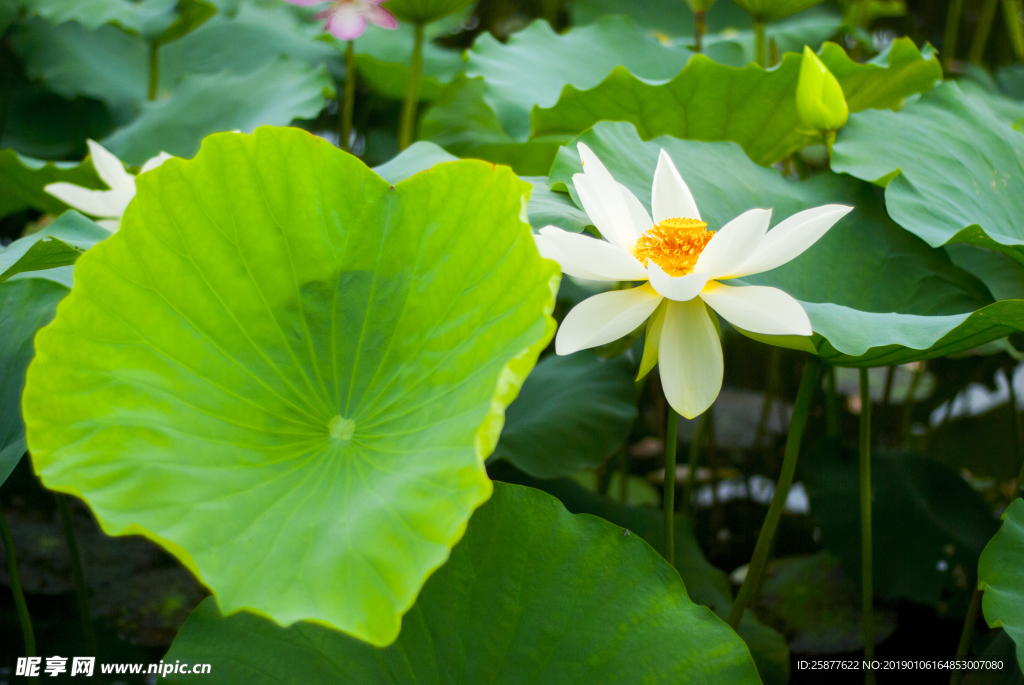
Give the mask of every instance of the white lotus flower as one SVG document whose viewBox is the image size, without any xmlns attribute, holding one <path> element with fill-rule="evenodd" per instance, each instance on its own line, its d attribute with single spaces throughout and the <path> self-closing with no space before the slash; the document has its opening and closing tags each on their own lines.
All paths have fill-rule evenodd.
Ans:
<svg viewBox="0 0 1024 685">
<path fill-rule="evenodd" d="M 666 151 L 661 152 L 652 187 L 653 220 L 639 200 L 613 177 L 588 146 L 578 145 L 585 172 L 572 178 L 583 207 L 605 240 L 546 226 L 535 237 L 541 255 L 558 262 L 565 274 L 584 279 L 611 281 L 648 281 L 639 287 L 602 293 L 585 300 L 568 313 L 556 335 L 556 354 L 564 355 L 605 344 L 629 334 L 650 317 L 642 373 L 658 362 L 664 392 L 673 409 L 690 419 L 707 410 L 719 393 L 723 377 L 723 356 L 718 332 L 707 306 L 740 329 L 756 334 L 810 336 L 812 331 L 808 315 L 793 297 L 773 287 L 727 285 L 723 281 L 771 270 L 800 255 L 853 207 L 827 205 L 799 212 L 768 231 L 772 210 L 750 209 L 715 232 L 708 231 L 689 190 Z"/>
<path fill-rule="evenodd" d="M 45 191 L 80 212 L 99 218 L 97 223 L 113 233 L 119 229 L 120 219 L 136 192 L 136 177 L 128 172 L 121 161 L 97 142 L 89 139 L 87 142 L 92 163 L 99 177 L 108 186 L 110 190 L 94 190 L 64 182 L 49 184 L 44 187 Z M 165 151 L 143 163 L 140 174 L 156 168 L 172 157 Z"/>
</svg>

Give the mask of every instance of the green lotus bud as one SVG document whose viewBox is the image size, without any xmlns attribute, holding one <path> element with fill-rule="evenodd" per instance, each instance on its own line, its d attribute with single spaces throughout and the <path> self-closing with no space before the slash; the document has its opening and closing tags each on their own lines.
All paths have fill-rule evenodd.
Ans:
<svg viewBox="0 0 1024 685">
<path fill-rule="evenodd" d="M 798 112 L 805 125 L 819 131 L 835 131 L 845 125 L 848 119 L 849 111 L 842 89 L 835 77 L 809 47 L 805 45 L 796 94 L 796 103 Z"/>
</svg>

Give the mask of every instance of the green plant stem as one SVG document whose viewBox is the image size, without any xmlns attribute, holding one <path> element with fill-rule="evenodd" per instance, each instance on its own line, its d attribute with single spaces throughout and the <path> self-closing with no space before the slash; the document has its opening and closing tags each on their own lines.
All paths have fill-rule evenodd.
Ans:
<svg viewBox="0 0 1024 685">
<path fill-rule="evenodd" d="M 964 0 L 950 0 L 942 50 L 943 54 L 943 63 L 948 72 L 950 63 L 955 60 L 960 20 L 962 13 Z"/>
<path fill-rule="evenodd" d="M 772 346 L 769 353 L 767 376 L 761 413 L 755 435 L 753 446 L 757 451 L 763 447 L 771 412 L 775 399 L 779 393 L 781 370 L 781 348 Z"/>
<path fill-rule="evenodd" d="M 354 41 L 349 40 L 347 45 L 345 57 L 346 70 L 344 88 L 344 99 L 339 111 L 339 130 L 340 146 L 342 150 L 349 152 L 355 102 L 356 74 L 357 69 L 354 48 Z"/>
<path fill-rule="evenodd" d="M 399 135 L 399 149 L 404 150 L 412 143 L 415 131 L 417 112 L 420 98 L 424 28 L 423 24 L 415 24 L 415 39 L 412 57 L 410 73 L 405 101 L 402 110 Z"/>
<path fill-rule="evenodd" d="M 678 436 L 679 415 L 668 402 L 666 397 L 665 465 L 664 494 L 664 541 L 665 557 L 669 564 L 674 565 L 674 529 L 676 470 L 676 459 Z"/>
<path fill-rule="evenodd" d="M 628 442 L 619 451 L 619 468 L 621 477 L 619 491 L 619 502 L 622 504 L 627 504 L 629 495 L 629 476 L 630 474 L 629 463 Z"/>
<path fill-rule="evenodd" d="M 973 39 L 969 51 L 969 61 L 974 64 L 980 64 L 983 57 L 996 11 L 998 0 L 985 0 L 981 10 Z"/>
<path fill-rule="evenodd" d="M 1017 398 L 1013 383 L 1013 366 L 1008 366 L 1005 371 L 1008 380 L 1009 402 L 1009 409 L 1011 416 L 1011 441 L 1014 457 L 1016 462 L 1021 464 L 1021 469 L 1016 482 L 1018 490 L 1022 489 L 1022 485 L 1024 485 L 1024 450 L 1021 449 L 1024 442 L 1022 438 L 1022 429 L 1020 419 L 1020 415 L 1017 409 Z"/>
<path fill-rule="evenodd" d="M 3 141 L 10 109 L 14 75 L 14 59 L 9 44 L 8 37 L 11 31 L 9 26 L 0 39 L 0 141 Z"/>
<path fill-rule="evenodd" d="M 837 135 L 836 131 L 828 131 L 824 133 L 824 143 L 826 147 L 829 165 L 830 167 L 833 155 L 833 150 Z"/>
<path fill-rule="evenodd" d="M 916 394 L 925 371 L 925 362 L 919 362 L 912 378 L 908 394 L 905 400 L 901 420 L 900 443 L 906 445 L 910 438 L 913 411 Z"/>
<path fill-rule="evenodd" d="M 873 583 L 872 540 L 872 505 L 871 482 L 871 401 L 868 368 L 860 368 L 860 392 L 861 402 L 859 448 L 859 482 L 861 525 L 862 587 L 862 636 L 864 644 L 864 659 L 869 662 L 874 660 Z M 872 685 L 875 681 L 874 669 L 868 668 L 865 672 L 865 683 Z"/>
<path fill-rule="evenodd" d="M 702 52 L 703 44 L 703 38 L 706 32 L 706 13 L 702 11 L 694 12 L 695 25 L 694 32 L 694 51 L 699 53 Z"/>
<path fill-rule="evenodd" d="M 23 637 L 25 652 L 25 656 L 36 656 L 36 648 L 33 628 L 21 585 L 13 539 L 10 528 L 2 511 L 2 503 L 0 503 L 0 536 L 3 542 L 6 557 L 11 589 Z"/>
<path fill-rule="evenodd" d="M 1024 60 L 1024 24 L 1022 24 L 1020 16 L 1022 11 L 1024 11 L 1024 4 L 1019 0 L 1003 0 L 1004 17 L 1007 24 L 1007 28 L 1017 60 Z"/>
<path fill-rule="evenodd" d="M 887 407 L 890 405 L 893 385 L 896 372 L 896 366 L 889 366 L 887 369 L 886 376 L 881 403 L 882 406 Z"/>
<path fill-rule="evenodd" d="M 147 99 L 150 101 L 156 100 L 158 94 L 159 78 L 159 43 L 155 41 L 149 43 L 149 55 L 148 62 L 149 70 Z"/>
<path fill-rule="evenodd" d="M 89 608 L 88 589 L 85 580 L 83 568 L 66 495 L 57 492 L 56 497 L 58 509 L 62 522 L 68 547 L 84 641 L 86 650 L 89 655 L 95 656 L 97 651 L 95 632 L 91 619 Z"/>
<path fill-rule="evenodd" d="M 559 4 L 558 0 L 543 0 L 543 15 L 545 19 L 554 30 L 558 31 L 558 14 Z"/>
<path fill-rule="evenodd" d="M 683 506 L 688 515 L 692 513 L 692 499 L 693 491 L 696 480 L 696 473 L 699 463 L 700 454 L 705 433 L 710 423 L 713 408 L 709 408 L 700 417 L 697 428 L 689 446 L 687 479 L 684 486 L 683 501 Z"/>
<path fill-rule="evenodd" d="M 983 592 L 976 588 L 970 602 L 961 635 L 956 655 L 956 661 L 966 660 L 972 643 L 980 609 Z M 959 685 L 966 674 L 966 669 L 953 669 L 950 680 L 950 685 Z"/>
<path fill-rule="evenodd" d="M 1024 455 L 1022 455 L 1022 446 L 1020 417 L 1017 408 L 1017 399 L 1015 389 L 1013 383 L 1013 366 L 1005 367 L 1004 372 L 1007 378 L 1009 399 L 1008 406 L 1011 418 L 1011 443 L 1015 460 L 1019 463 L 1024 461 Z"/>
<path fill-rule="evenodd" d="M 1017 489 L 1024 497 L 1024 463 L 1022 463 L 1020 472 L 1018 474 L 1016 484 Z"/>
<path fill-rule="evenodd" d="M 828 437 L 835 438 L 841 435 L 840 415 L 838 397 L 836 383 L 836 374 L 835 367 L 829 366 L 827 370 L 828 384 L 828 388 L 826 396 L 826 428 Z"/>
<path fill-rule="evenodd" d="M 756 64 L 762 67 L 767 67 L 766 35 L 765 28 L 765 22 L 756 18 L 754 21 L 755 45 L 755 58 Z"/>
<path fill-rule="evenodd" d="M 746 576 L 728 615 L 727 622 L 734 630 L 738 627 L 744 612 L 756 589 L 760 584 L 771 552 L 772 544 L 793 481 L 803 433 L 811 404 L 819 379 L 821 364 L 817 357 L 811 357 L 804 364 L 801 381 L 793 409 L 780 476 L 763 525 L 760 531 Z"/>
</svg>

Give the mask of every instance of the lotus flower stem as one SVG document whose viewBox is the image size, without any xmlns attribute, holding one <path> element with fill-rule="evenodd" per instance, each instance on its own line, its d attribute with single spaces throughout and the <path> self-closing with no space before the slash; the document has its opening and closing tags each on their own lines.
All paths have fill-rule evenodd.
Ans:
<svg viewBox="0 0 1024 685">
<path fill-rule="evenodd" d="M 763 20 L 755 19 L 754 22 L 755 46 L 755 58 L 756 64 L 762 67 L 767 67 L 766 35 L 765 28 L 765 23 Z"/>
<path fill-rule="evenodd" d="M 860 392 L 861 402 L 859 448 L 859 482 L 861 526 L 862 588 L 862 634 L 864 645 L 864 659 L 869 662 L 874 660 L 873 580 L 872 543 L 872 506 L 871 483 L 871 401 L 868 368 L 860 368 Z M 872 685 L 876 682 L 873 669 L 869 668 L 865 670 L 865 684 Z"/>
<path fill-rule="evenodd" d="M 689 446 L 688 470 L 683 497 L 683 505 L 688 514 L 692 514 L 692 496 L 696 478 L 696 473 L 699 463 L 699 458 L 705 433 L 710 426 L 712 414 L 712 408 L 710 408 L 701 415 L 694 435 Z"/>
<path fill-rule="evenodd" d="M 891 404 L 891 397 L 896 371 L 896 366 L 888 366 L 886 369 L 886 376 L 881 403 L 882 406 L 887 407 Z"/>
<path fill-rule="evenodd" d="M 1018 490 L 1024 489 L 1024 453 L 1022 453 L 1022 443 L 1020 417 L 1017 407 L 1017 398 L 1013 383 L 1013 367 L 1009 366 L 1005 371 L 1008 380 L 1009 400 L 1009 409 L 1011 417 L 1011 443 L 1013 447 L 1014 458 L 1017 463 L 1021 463 L 1021 469 L 1016 482 Z"/>
<path fill-rule="evenodd" d="M 702 11 L 694 12 L 695 25 L 694 32 L 694 50 L 699 53 L 702 52 L 703 42 L 703 38 L 706 32 L 706 12 Z"/>
<path fill-rule="evenodd" d="M 972 643 L 980 609 L 983 592 L 976 588 L 973 594 L 969 605 L 956 655 L 956 661 L 966 660 Z M 966 674 L 966 669 L 953 669 L 950 680 L 950 685 L 959 685 Z"/>
<path fill-rule="evenodd" d="M 415 131 L 416 117 L 420 98 L 424 28 L 423 24 L 417 23 L 415 27 L 415 39 L 406 97 L 402 110 L 399 135 L 399 150 L 404 150 L 412 143 Z"/>
<path fill-rule="evenodd" d="M 793 481 L 803 433 L 813 397 L 819 381 L 821 363 L 817 357 L 811 357 L 804 364 L 801 381 L 793 409 L 780 476 L 763 525 L 760 531 L 746 576 L 728 615 L 727 622 L 734 630 L 739 626 L 743 614 L 755 591 L 760 585 L 771 552 L 773 540 Z"/>
<path fill-rule="evenodd" d="M 910 438 L 913 409 L 918 388 L 923 377 L 926 365 L 925 362 L 918 362 L 917 367 L 914 372 L 905 402 L 901 419 L 901 430 L 900 434 L 901 444 L 906 445 Z"/>
<path fill-rule="evenodd" d="M 828 387 L 826 398 L 826 415 L 827 435 L 831 438 L 837 438 L 841 436 L 841 421 L 836 383 L 836 376 L 835 367 L 829 366 L 827 371 Z"/>
<path fill-rule="evenodd" d="M 345 55 L 346 73 L 345 71 L 344 99 L 339 111 L 340 122 L 339 133 L 341 149 L 349 153 L 354 110 L 356 79 L 356 62 L 354 48 L 354 41 L 350 40 L 347 44 Z"/>
<path fill-rule="evenodd" d="M 943 58 L 943 63 L 948 72 L 950 64 L 955 60 L 959 27 L 963 6 L 964 0 L 951 0 L 949 4 L 949 9 L 942 48 Z"/>
<path fill-rule="evenodd" d="M 671 406 L 666 399 L 666 410 L 665 460 L 664 499 L 664 527 L 665 543 L 664 550 L 666 560 L 674 567 L 674 529 L 676 470 L 676 461 L 678 434 L 679 415 Z"/>
<path fill-rule="evenodd" d="M 768 424 L 775 399 L 779 392 L 780 380 L 781 354 L 780 348 L 772 346 L 770 350 L 767 371 L 767 379 L 765 387 L 761 413 L 756 431 L 753 445 L 755 450 L 762 448 L 768 429 Z"/>
<path fill-rule="evenodd" d="M 1024 60 L 1024 25 L 1022 25 L 1020 17 L 1024 7 L 1021 0 L 1003 0 L 1004 16 L 1015 54 L 1018 60 Z"/>
<path fill-rule="evenodd" d="M 558 0 L 543 0 L 542 9 L 543 7 L 543 15 L 546 21 L 548 22 L 552 29 L 557 31 L 558 27 L 558 15 L 559 5 Z"/>
<path fill-rule="evenodd" d="M 1022 493 L 1022 496 L 1024 496 L 1024 463 L 1022 463 L 1020 472 L 1018 474 L 1016 483 L 1017 485 L 1017 490 Z"/>
<path fill-rule="evenodd" d="M 35 656 L 36 650 L 34 634 L 30 616 L 25 600 L 20 580 L 12 534 L 8 524 L 2 512 L 2 504 L 0 504 L 0 534 L 2 538 L 6 557 L 11 589 L 23 637 L 26 656 Z"/>
<path fill-rule="evenodd" d="M 90 614 L 88 598 L 88 589 L 85 581 L 83 568 L 66 496 L 58 492 L 55 497 L 62 522 L 68 547 L 78 606 L 86 652 L 90 655 L 96 655 L 97 649 L 95 633 Z"/>
<path fill-rule="evenodd" d="M 618 451 L 619 467 L 621 479 L 619 485 L 619 502 L 624 505 L 628 503 L 629 495 L 629 473 L 630 475 L 629 463 L 628 442 Z"/>
<path fill-rule="evenodd" d="M 985 0 L 981 10 L 976 28 L 974 37 L 971 44 L 968 58 L 971 63 L 976 64 L 980 64 L 983 57 L 996 11 L 998 0 Z"/>
<path fill-rule="evenodd" d="M 147 99 L 151 101 L 156 100 L 158 94 L 159 78 L 159 44 L 156 40 L 149 43 L 149 71 Z"/>
</svg>

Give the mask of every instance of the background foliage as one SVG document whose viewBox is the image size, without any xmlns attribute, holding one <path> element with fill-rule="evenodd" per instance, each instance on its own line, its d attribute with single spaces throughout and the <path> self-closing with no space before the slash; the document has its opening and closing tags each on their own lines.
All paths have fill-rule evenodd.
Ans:
<svg viewBox="0 0 1024 685">
<path fill-rule="evenodd" d="M 1024 683 L 1022 530 L 1024 263 L 1024 8 L 1018 0 L 716 0 L 698 20 L 683 0 L 389 0 L 400 28 L 371 27 L 353 43 L 355 74 L 313 8 L 272 0 L 0 0 L 0 493 L 41 655 L 99 652 L 102 661 L 235 661 L 216 682 L 311 680 L 334 682 L 822 682 L 795 664 L 810 658 L 861 659 L 864 653 L 857 427 L 866 410 L 856 368 L 870 368 L 875 658 L 945 660 L 962 657 L 1002 660 L 1004 669 L 966 674 L 962 683 Z M 545 344 L 570 307 L 612 285 L 562 278 L 535 256 L 525 223 L 596 234 L 571 185 L 584 141 L 646 206 L 659 149 L 669 152 L 713 230 L 750 207 L 773 207 L 776 220 L 824 203 L 848 203 L 857 209 L 796 261 L 746 280 L 783 289 L 804 304 L 815 333 L 810 339 L 753 337 L 722 324 L 726 385 L 706 419 L 679 423 L 673 567 L 664 560 L 665 409 L 656 373 L 637 383 L 643 334 L 560 358 Z M 767 572 L 734 633 L 724 622 L 745 575 L 778 479 L 801 371 L 811 354 L 825 361 Z M 43 189 L 54 181 L 103 190 L 85 140 L 99 141 L 134 172 L 160 151 L 181 158 L 143 176 L 120 233 L 111 234 Z M 368 403 L 349 403 L 355 444 L 332 422 L 343 377 L 324 351 L 327 315 L 369 320 L 374 358 L 350 365 Z M 851 114 L 837 133 L 810 130 L 795 101 L 805 44 L 835 76 Z M 0 592 L 0 668 L 25 652 L 13 593 Z M 347 449 L 374 468 L 352 475 L 322 466 Z M 404 111 L 417 36 L 422 29 L 422 81 Z M 355 84 L 351 137 L 343 142 L 345 85 Z M 415 144 L 400 151 L 402 112 L 411 112 Z M 261 469 L 257 455 L 270 445 L 280 459 Z M 859 672 L 836 672 L 829 682 L 862 682 Z M 390 435 L 357 433 L 374 418 Z M 81 562 L 62 539 L 77 530 Z M 220 373 L 220 391 L 195 384 Z M 951 673 L 935 671 L 921 681 L 947 682 Z M 314 520 L 323 540 L 303 534 Z"/>
</svg>

